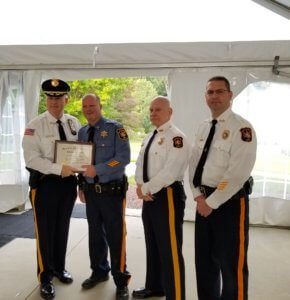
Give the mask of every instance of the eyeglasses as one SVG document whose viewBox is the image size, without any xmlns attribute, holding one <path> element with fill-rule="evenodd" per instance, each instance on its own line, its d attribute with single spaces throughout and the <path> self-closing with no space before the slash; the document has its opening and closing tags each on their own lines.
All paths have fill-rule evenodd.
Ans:
<svg viewBox="0 0 290 300">
<path fill-rule="evenodd" d="M 222 89 L 219 89 L 215 90 L 207 90 L 206 93 L 208 95 L 213 95 L 215 93 L 218 95 L 222 95 L 226 92 L 230 92 L 228 90 Z"/>
</svg>

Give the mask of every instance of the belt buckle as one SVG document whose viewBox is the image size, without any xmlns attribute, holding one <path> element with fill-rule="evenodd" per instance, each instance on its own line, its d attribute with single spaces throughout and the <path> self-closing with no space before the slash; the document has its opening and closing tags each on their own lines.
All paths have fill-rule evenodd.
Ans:
<svg viewBox="0 0 290 300">
<path fill-rule="evenodd" d="M 202 194 L 206 197 L 206 191 L 204 187 L 202 186 L 199 187 L 199 188 Z"/>
<path fill-rule="evenodd" d="M 102 188 L 100 184 L 95 184 L 95 189 L 96 193 L 102 193 Z"/>
</svg>

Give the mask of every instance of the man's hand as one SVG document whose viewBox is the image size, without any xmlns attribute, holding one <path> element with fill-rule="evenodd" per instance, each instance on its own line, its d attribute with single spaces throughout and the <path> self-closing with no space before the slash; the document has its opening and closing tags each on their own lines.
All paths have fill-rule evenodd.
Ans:
<svg viewBox="0 0 290 300">
<path fill-rule="evenodd" d="M 201 195 L 194 199 L 197 203 L 196 210 L 197 208 L 197 211 L 201 216 L 206 217 L 210 215 L 212 213 L 213 209 L 209 206 L 208 205 L 205 200 L 206 200 L 205 196 Z"/>
<path fill-rule="evenodd" d="M 151 194 L 143 195 L 142 190 L 141 191 L 142 185 L 140 184 L 138 184 L 136 190 L 137 195 L 139 199 L 143 199 L 145 201 L 152 201 L 154 200 L 152 195 Z"/>
<path fill-rule="evenodd" d="M 79 190 L 79 198 L 82 203 L 85 203 L 86 201 L 84 193 L 82 190 Z"/>
<path fill-rule="evenodd" d="M 89 177 L 94 178 L 97 174 L 95 168 L 95 166 L 93 165 L 84 165 L 81 167 L 86 169 L 83 173 L 83 175 Z"/>
<path fill-rule="evenodd" d="M 63 178 L 66 177 L 73 175 L 77 172 L 77 169 L 74 168 L 70 166 L 64 165 L 62 167 L 61 174 L 60 174 Z"/>
</svg>

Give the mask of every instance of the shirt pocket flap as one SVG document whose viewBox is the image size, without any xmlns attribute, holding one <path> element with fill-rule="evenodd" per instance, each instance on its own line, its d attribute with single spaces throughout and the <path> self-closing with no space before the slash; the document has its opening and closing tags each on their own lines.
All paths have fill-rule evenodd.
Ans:
<svg viewBox="0 0 290 300">
<path fill-rule="evenodd" d="M 104 140 L 100 140 L 96 142 L 96 147 L 112 147 L 113 145 L 113 141 L 111 140 L 108 139 Z"/>
<path fill-rule="evenodd" d="M 221 140 L 217 140 L 215 141 L 213 146 L 217 149 L 221 151 L 229 152 L 231 147 L 231 143 Z"/>
</svg>

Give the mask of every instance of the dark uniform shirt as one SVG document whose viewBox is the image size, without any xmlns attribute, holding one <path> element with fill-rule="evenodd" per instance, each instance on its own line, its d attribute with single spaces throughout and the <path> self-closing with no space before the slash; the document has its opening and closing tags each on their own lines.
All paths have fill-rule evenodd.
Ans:
<svg viewBox="0 0 290 300">
<path fill-rule="evenodd" d="M 94 163 L 97 175 L 100 183 L 106 183 L 112 181 L 120 181 L 123 179 L 123 175 L 125 171 L 125 167 L 130 161 L 130 148 L 127 134 L 122 125 L 115 121 L 103 117 L 94 125 L 95 129 L 94 139 L 95 147 L 95 161 Z M 80 130 L 78 135 L 79 141 L 88 141 L 88 138 L 90 125 L 85 125 Z M 93 183 L 93 179 L 87 177 L 86 179 L 88 183 Z"/>
</svg>

